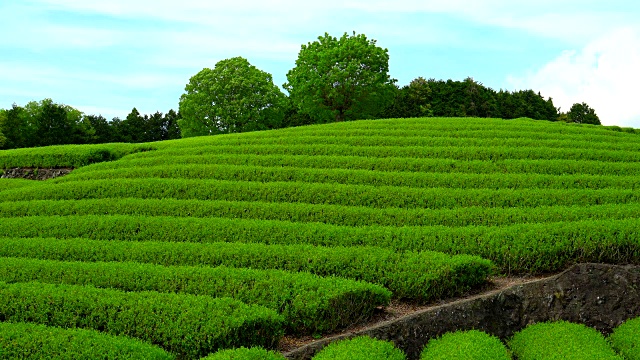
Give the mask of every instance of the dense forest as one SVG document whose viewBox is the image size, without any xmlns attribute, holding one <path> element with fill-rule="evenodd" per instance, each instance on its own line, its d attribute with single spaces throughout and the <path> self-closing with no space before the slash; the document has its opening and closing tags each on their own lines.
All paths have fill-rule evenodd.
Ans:
<svg viewBox="0 0 640 360">
<path fill-rule="evenodd" d="M 362 34 L 344 35 L 339 39 L 326 34 L 315 41 L 302 46 L 296 65 L 287 75 L 287 83 L 283 84 L 287 96 L 273 82 L 271 74 L 258 69 L 241 57 L 222 60 L 212 69 L 205 68 L 190 79 L 180 100 L 178 111 L 143 115 L 135 108 L 123 119 L 117 117 L 109 120 L 100 115 L 86 114 L 68 105 L 56 103 L 51 99 L 30 102 L 24 106 L 15 104 L 9 109 L 0 109 L 0 149 L 5 149 L 66 144 L 92 144 L 114 142 L 145 142 L 166 140 L 184 137 L 262 130 L 338 121 L 365 119 L 428 117 L 470 117 L 510 119 L 524 117 L 535 119 L 601 125 L 595 110 L 585 103 L 576 103 L 565 113 L 554 105 L 552 98 L 546 98 L 532 90 L 509 91 L 492 89 L 469 77 L 462 81 L 426 79 L 420 76 L 401 88 L 388 74 L 388 51 L 377 46 L 375 40 L 368 39 Z"/>
</svg>

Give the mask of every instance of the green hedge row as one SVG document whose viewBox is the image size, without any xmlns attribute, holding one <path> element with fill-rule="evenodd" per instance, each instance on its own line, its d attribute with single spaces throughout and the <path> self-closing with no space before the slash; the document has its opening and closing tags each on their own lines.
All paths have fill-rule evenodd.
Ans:
<svg viewBox="0 0 640 360">
<path fill-rule="evenodd" d="M 107 179 L 73 182 L 67 182 L 36 187 L 26 187 L 0 192 L 0 202 L 49 199 L 53 200 L 109 198 L 133 198 L 221 200 L 236 201 L 292 202 L 314 204 L 328 204 L 350 206 L 365 206 L 379 208 L 422 208 L 439 209 L 476 206 L 493 207 L 581 206 L 605 204 L 622 204 L 640 201 L 640 190 L 624 189 L 519 189 L 461 189 L 439 188 L 416 188 L 360 185 L 322 184 L 295 182 L 277 182 L 267 183 L 217 180 L 167 179 Z"/>
<path fill-rule="evenodd" d="M 320 144 L 325 145 L 334 144 L 357 146 L 402 146 L 457 147 L 492 147 L 507 146 L 515 148 L 520 147 L 536 147 L 633 151 L 637 151 L 640 140 L 636 137 L 615 140 L 605 136 L 587 136 L 583 137 L 562 135 L 552 138 L 539 138 L 539 132 L 493 131 L 470 132 L 458 133 L 445 132 L 437 134 L 430 130 L 425 131 L 397 130 L 395 131 L 372 131 L 367 133 L 351 134 L 321 133 L 292 133 L 288 136 L 281 136 L 259 137 L 221 137 L 211 142 L 210 144 L 243 146 L 252 145 L 283 145 L 290 144 L 299 145 Z"/>
<path fill-rule="evenodd" d="M 154 150 L 154 146 L 143 144 L 110 143 L 112 144 L 84 145 L 63 145 L 33 148 L 27 148 L 7 150 L 0 150 L 0 169 L 4 169 L 16 167 L 45 168 L 79 167 L 94 163 L 115 160 L 132 153 Z"/>
<path fill-rule="evenodd" d="M 613 333 L 609 335 L 608 339 L 614 349 L 623 356 L 626 360 L 640 360 L 640 317 L 627 321 L 614 329 Z"/>
<path fill-rule="evenodd" d="M 285 360 L 285 357 L 281 354 L 274 351 L 270 351 L 259 347 L 249 348 L 240 347 L 242 348 L 221 350 L 200 360 Z"/>
<path fill-rule="evenodd" d="M 105 170 L 178 164 L 201 164 L 214 165 L 219 164 L 253 166 L 273 166 L 324 169 L 341 169 L 370 170 L 396 172 L 421 172 L 487 174 L 537 174 L 560 175 L 610 175 L 627 176 L 640 175 L 640 163 L 609 162 L 597 161 L 578 161 L 569 159 L 543 160 L 529 160 L 525 159 L 507 160 L 458 160 L 434 158 L 420 159 L 403 157 L 374 158 L 354 156 L 265 155 L 229 154 L 214 154 L 206 156 L 193 155 L 163 156 L 161 152 L 156 152 L 154 157 L 137 158 L 132 156 L 113 162 L 98 163 L 74 170 L 70 177 L 74 177 L 84 173 Z"/>
<path fill-rule="evenodd" d="M 258 306 L 250 306 L 229 298 L 213 298 L 206 296 L 167 294 L 152 292 L 126 292 L 82 286 L 45 284 L 36 282 L 9 284 L 0 281 L 0 321 L 21 322 L 30 322 L 67 328 L 79 328 L 99 330 L 112 335 L 122 335 L 137 338 L 159 346 L 181 358 L 196 359 L 219 349 L 237 346 L 259 346 L 274 347 L 282 335 L 282 317 L 273 310 Z"/>
<path fill-rule="evenodd" d="M 636 218 L 640 212 L 640 203 L 595 205 L 589 206 L 548 206 L 528 208 L 494 208 L 470 207 L 451 209 L 403 209 L 399 208 L 377 209 L 365 207 L 295 203 L 282 203 L 212 200 L 141 199 L 121 198 L 107 198 L 103 199 L 71 200 L 42 200 L 7 202 L 0 203 L 0 217 L 92 215 L 180 216 L 202 218 L 218 217 L 223 218 L 272 220 L 309 223 L 315 222 L 343 226 L 434 226 L 439 225 L 452 227 L 469 226 L 502 226 L 515 224 L 616 219 L 617 220 Z"/>
<path fill-rule="evenodd" d="M 158 347 L 135 339 L 119 336 L 108 335 L 94 330 L 74 329 L 65 329 L 29 323 L 16 323 L 0 322 L 0 358 L 6 360 L 21 360 L 25 359 L 38 360 L 47 360 L 51 359 L 64 360 L 87 360 L 102 359 L 109 360 L 126 359 L 149 360 L 174 359 L 175 357 Z"/>
<path fill-rule="evenodd" d="M 231 154 L 252 154 L 325 155 L 340 155 L 365 156 L 378 158 L 393 157 L 438 158 L 445 158 L 461 160 L 493 160 L 516 159 L 558 159 L 591 160 L 619 162 L 636 162 L 640 160 L 640 154 L 636 151 L 563 148 L 558 149 L 539 146 L 523 147 L 497 146 L 493 147 L 413 146 L 358 146 L 322 144 L 304 145 L 291 144 L 287 145 L 247 145 L 243 146 L 229 145 L 220 145 L 213 143 L 196 147 L 168 147 L 157 153 L 137 154 L 136 158 L 159 156 L 188 155 L 206 155 L 226 153 Z"/>
<path fill-rule="evenodd" d="M 580 324 L 559 321 L 551 323 L 540 323 L 528 326 L 514 335 L 508 344 L 514 355 L 520 360 L 536 360 L 540 359 L 551 360 L 568 360 L 572 359 L 581 360 L 594 359 L 592 360 L 623 359 L 615 353 L 605 338 L 596 330 Z"/>
<path fill-rule="evenodd" d="M 302 245 L 277 245 L 226 243 L 198 244 L 192 243 L 101 241 L 80 239 L 0 238 L 0 256 L 23 257 L 67 261 L 127 261 L 170 266 L 226 266 L 259 269 L 278 269 L 297 272 L 307 272 L 322 276 L 335 276 L 379 284 L 391 290 L 395 298 L 406 298 L 425 302 L 439 298 L 458 295 L 485 282 L 493 270 L 492 262 L 473 256 L 461 255 L 453 256 L 432 252 L 410 252 L 398 253 L 390 250 L 373 247 L 325 247 Z"/>
<path fill-rule="evenodd" d="M 375 246 L 404 251 L 436 251 L 452 254 L 470 254 L 492 260 L 503 272 L 530 273 L 556 271 L 576 262 L 602 262 L 623 263 L 640 261 L 640 230 L 637 219 L 585 221 L 532 224 L 522 224 L 500 227 L 488 227 L 476 226 L 452 228 L 439 226 L 429 227 L 345 227 L 314 223 L 291 223 L 279 221 L 211 218 L 207 219 L 162 217 L 102 216 L 85 216 L 4 218 L 0 224 L 0 233 L 20 237 L 47 237 L 70 238 L 80 237 L 103 240 L 194 242 L 202 243 L 221 242 L 280 244 L 304 244 L 330 246 Z"/>
<path fill-rule="evenodd" d="M 329 332 L 369 318 L 377 306 L 388 305 L 392 293 L 377 285 L 337 278 L 324 278 L 306 273 L 295 273 L 273 270 L 260 270 L 220 267 L 214 268 L 165 266 L 125 262 L 107 262 L 87 263 L 0 257 L 0 280 L 8 283 L 33 281 L 77 285 L 90 285 L 101 288 L 112 288 L 127 291 L 155 291 L 165 293 L 178 293 L 219 297 L 232 297 L 245 303 L 259 305 L 276 310 L 285 317 L 287 329 L 293 333 L 318 333 Z"/>
<path fill-rule="evenodd" d="M 464 360 L 510 360 L 511 356 L 501 340 L 484 332 L 475 330 L 446 333 L 441 337 L 430 340 L 422 352 L 420 360 L 449 360 L 453 359 Z"/>
<path fill-rule="evenodd" d="M 0 192 L 7 190 L 15 189 L 28 186 L 38 185 L 42 184 L 41 182 L 37 182 L 32 180 L 22 179 L 12 179 L 0 178 Z"/>
<path fill-rule="evenodd" d="M 402 360 L 406 359 L 406 355 L 391 342 L 374 339 L 364 336 L 351 339 L 332 342 L 315 355 L 311 360 Z"/>
<path fill-rule="evenodd" d="M 353 185 L 393 186 L 423 188 L 449 188 L 472 189 L 486 188 L 495 189 L 528 189 L 533 188 L 558 189 L 640 188 L 640 176 L 569 175 L 517 174 L 479 174 L 457 173 L 384 172 L 367 170 L 327 169 L 233 165 L 176 164 L 157 166 L 128 168 L 87 172 L 55 179 L 55 183 L 84 180 L 159 178 L 220 180 L 265 182 L 288 182 L 331 183 Z"/>
</svg>

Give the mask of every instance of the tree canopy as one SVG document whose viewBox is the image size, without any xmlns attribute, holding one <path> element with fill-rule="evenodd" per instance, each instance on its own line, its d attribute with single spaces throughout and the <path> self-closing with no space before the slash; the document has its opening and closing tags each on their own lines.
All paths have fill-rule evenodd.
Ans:
<svg viewBox="0 0 640 360">
<path fill-rule="evenodd" d="M 583 102 L 584 103 L 575 103 L 566 114 L 568 122 L 581 123 L 588 124 L 601 125 L 600 119 L 595 112 L 590 106 Z"/>
<path fill-rule="evenodd" d="M 284 116 L 286 98 L 282 92 L 273 82 L 271 74 L 265 72 L 258 69 L 242 57 L 236 57 L 218 62 L 213 69 L 206 68 L 191 78 L 185 89 L 185 93 L 181 96 L 179 108 L 182 118 L 179 123 L 183 137 L 260 130 L 280 127 Z"/>
<path fill-rule="evenodd" d="M 351 35 L 345 34 L 339 39 L 326 33 L 317 40 L 301 47 L 295 67 L 286 74 L 288 82 L 283 85 L 290 95 L 291 100 L 298 108 L 301 113 L 309 116 L 317 122 L 323 122 L 370 118 L 378 116 L 388 103 L 392 101 L 395 80 L 390 78 L 388 65 L 389 57 L 387 49 L 378 47 L 375 40 L 370 40 L 363 34 L 357 34 Z"/>
</svg>

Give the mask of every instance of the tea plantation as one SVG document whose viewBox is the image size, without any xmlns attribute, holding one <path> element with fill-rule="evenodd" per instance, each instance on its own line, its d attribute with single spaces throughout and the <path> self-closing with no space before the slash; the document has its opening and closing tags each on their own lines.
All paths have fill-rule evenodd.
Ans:
<svg viewBox="0 0 640 360">
<path fill-rule="evenodd" d="M 267 348 L 252 351 L 277 358 L 273 350 L 284 335 L 323 335 L 363 321 L 394 299 L 424 304 L 441 298 L 460 295 L 485 283 L 493 274 L 537 274 L 560 271 L 577 262 L 640 263 L 640 135 L 598 127 L 528 120 L 429 118 L 359 121 L 149 143 L 51 147 L 0 151 L 0 168 L 75 168 L 69 175 L 40 182 L 20 179 L 0 179 L 0 357 L 27 351 L 56 353 L 68 348 L 67 358 L 123 357 L 198 359 L 231 348 Z M 83 353 L 79 341 L 95 343 L 96 353 Z"/>
</svg>

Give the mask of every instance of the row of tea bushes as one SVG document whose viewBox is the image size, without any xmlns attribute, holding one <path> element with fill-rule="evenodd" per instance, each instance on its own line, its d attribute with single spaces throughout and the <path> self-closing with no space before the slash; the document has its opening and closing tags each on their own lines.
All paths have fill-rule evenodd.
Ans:
<svg viewBox="0 0 640 360">
<path fill-rule="evenodd" d="M 221 243 L 199 244 L 195 243 L 104 241 L 81 239 L 27 238 L 0 238 L 0 256 L 33 258 L 63 261 L 84 261 L 88 262 L 107 261 L 146 263 L 167 266 L 223 266 L 258 269 L 277 269 L 295 272 L 306 272 L 322 276 L 332 276 L 378 284 L 392 290 L 394 298 L 403 298 L 425 302 L 444 297 L 455 296 L 484 283 L 494 270 L 492 262 L 474 256 L 462 255 L 453 256 L 435 252 L 401 252 L 375 247 L 327 247 L 304 245 L 269 245 L 253 243 Z"/>
<path fill-rule="evenodd" d="M 60 200 L 108 198 L 179 199 L 274 202 L 289 203 L 326 204 L 349 206 L 362 206 L 374 208 L 399 208 L 414 209 L 418 208 L 441 209 L 465 207 L 528 207 L 551 206 L 583 206 L 605 204 L 624 204 L 640 202 L 640 190 L 611 188 L 599 189 L 482 189 L 426 188 L 294 182 L 267 182 L 183 179 L 143 178 L 145 179 L 116 179 L 76 181 L 49 184 L 46 186 L 17 188 L 0 192 L 0 202 L 36 200 Z"/>
<path fill-rule="evenodd" d="M 33 148 L 28 148 L 14 149 L 6 151 L 0 151 L 0 169 L 4 169 L 17 167 L 36 168 L 59 168 L 68 167 L 75 168 L 95 163 L 116 160 L 126 155 L 138 152 L 150 151 L 156 149 L 152 145 L 142 144 L 112 143 L 110 144 L 86 145 L 63 145 Z"/>
<path fill-rule="evenodd" d="M 492 260 L 502 272 L 533 273 L 556 271 L 576 262 L 632 263 L 640 261 L 637 219 L 584 221 L 531 224 L 521 224 L 499 227 L 470 226 L 453 228 L 440 226 L 428 227 L 345 227 L 314 223 L 293 223 L 280 221 L 213 218 L 192 218 L 89 215 L 85 216 L 38 216 L 1 219 L 0 234 L 11 234 L 16 237 L 47 237 L 68 238 L 83 237 L 101 240 L 193 242 L 203 243 L 222 242 L 278 244 L 282 245 L 361 246 L 375 246 L 400 251 L 433 251 L 451 254 L 469 254 Z"/>
<path fill-rule="evenodd" d="M 157 346 L 152 345 L 133 338 L 109 335 L 93 330 L 77 329 L 79 328 L 66 329 L 30 323 L 18 323 L 0 322 L 0 358 L 6 360 L 47 360 L 51 359 L 64 360 L 92 360 L 96 359 L 115 360 L 120 359 L 143 360 L 174 360 L 174 356 Z"/>
<path fill-rule="evenodd" d="M 185 216 L 197 218 L 223 218 L 271 220 L 305 223 L 321 223 L 342 226 L 362 227 L 367 226 L 446 226 L 451 227 L 474 226 L 500 226 L 530 223 L 566 222 L 593 220 L 619 220 L 635 218 L 640 214 L 640 203 L 592 205 L 584 206 L 558 206 L 503 208 L 470 207 L 450 209 L 405 209 L 397 208 L 375 209 L 357 206 L 293 203 L 278 203 L 253 201 L 201 200 L 156 199 L 111 198 L 79 200 L 38 200 L 7 202 L 0 202 L 0 217 L 49 216 L 93 215 L 171 216 Z"/>
<path fill-rule="evenodd" d="M 159 178 L 218 180 L 267 182 L 292 182 L 325 183 L 352 185 L 390 186 L 422 188 L 488 189 L 572 189 L 639 188 L 640 182 L 637 176 L 585 175 L 505 174 L 474 174 L 449 172 L 445 173 L 387 172 L 364 170 L 330 169 L 322 169 L 291 167 L 233 165 L 176 164 L 141 167 L 132 167 L 81 173 L 55 179 L 53 183 L 84 180 Z"/>
<path fill-rule="evenodd" d="M 34 282 L 9 284 L 0 281 L 0 320 L 12 322 L 29 322 L 66 328 L 80 328 L 98 330 L 109 334 L 133 337 L 157 345 L 181 358 L 196 359 L 222 348 L 245 346 L 259 346 L 272 347 L 277 344 L 283 333 L 283 318 L 273 310 L 253 305 L 246 305 L 234 299 L 203 296 L 168 294 L 153 292 L 125 292 L 108 289 L 98 289 L 87 286 L 55 285 Z"/>
<path fill-rule="evenodd" d="M 151 291 L 219 297 L 232 297 L 246 304 L 260 305 L 277 311 L 285 317 L 288 332 L 302 334 L 329 332 L 369 318 L 376 307 L 388 305 L 392 293 L 377 285 L 338 278 L 324 278 L 306 273 L 296 273 L 274 270 L 257 270 L 253 269 L 163 266 L 126 262 L 103 262 L 87 263 L 0 257 L 0 280 L 8 283 L 36 281 L 53 284 L 90 285 L 100 288 L 111 288 L 130 292 Z"/>
<path fill-rule="evenodd" d="M 113 162 L 102 162 L 74 170 L 73 176 L 93 172 L 128 168 L 183 164 L 218 165 L 271 166 L 323 169 L 345 169 L 393 172 L 444 173 L 495 174 L 525 174 L 631 176 L 640 175 L 640 163 L 628 162 L 578 161 L 570 159 L 538 160 L 517 159 L 495 160 L 459 160 L 439 158 L 430 158 L 392 157 L 378 158 L 338 155 L 334 156 L 284 155 L 220 154 L 214 154 L 205 156 L 191 155 L 162 156 L 162 152 L 156 152 L 157 156 L 140 158 L 132 156 Z"/>
<path fill-rule="evenodd" d="M 293 144 L 283 145 L 275 144 L 271 145 L 251 144 L 241 146 L 235 145 L 218 145 L 214 141 L 205 145 L 196 147 L 171 147 L 163 149 L 159 153 L 136 154 L 136 158 L 152 157 L 161 155 L 166 156 L 187 155 L 240 154 L 248 154 L 263 155 L 267 154 L 294 155 L 338 155 L 361 156 L 378 158 L 393 157 L 434 158 L 443 158 L 461 160 L 494 160 L 517 159 L 540 160 L 560 159 L 589 160 L 616 162 L 635 162 L 640 161 L 640 154 L 634 151 L 569 148 L 556 149 L 539 146 L 520 147 L 502 146 L 370 146 L 355 146 L 340 144 Z"/>
</svg>

